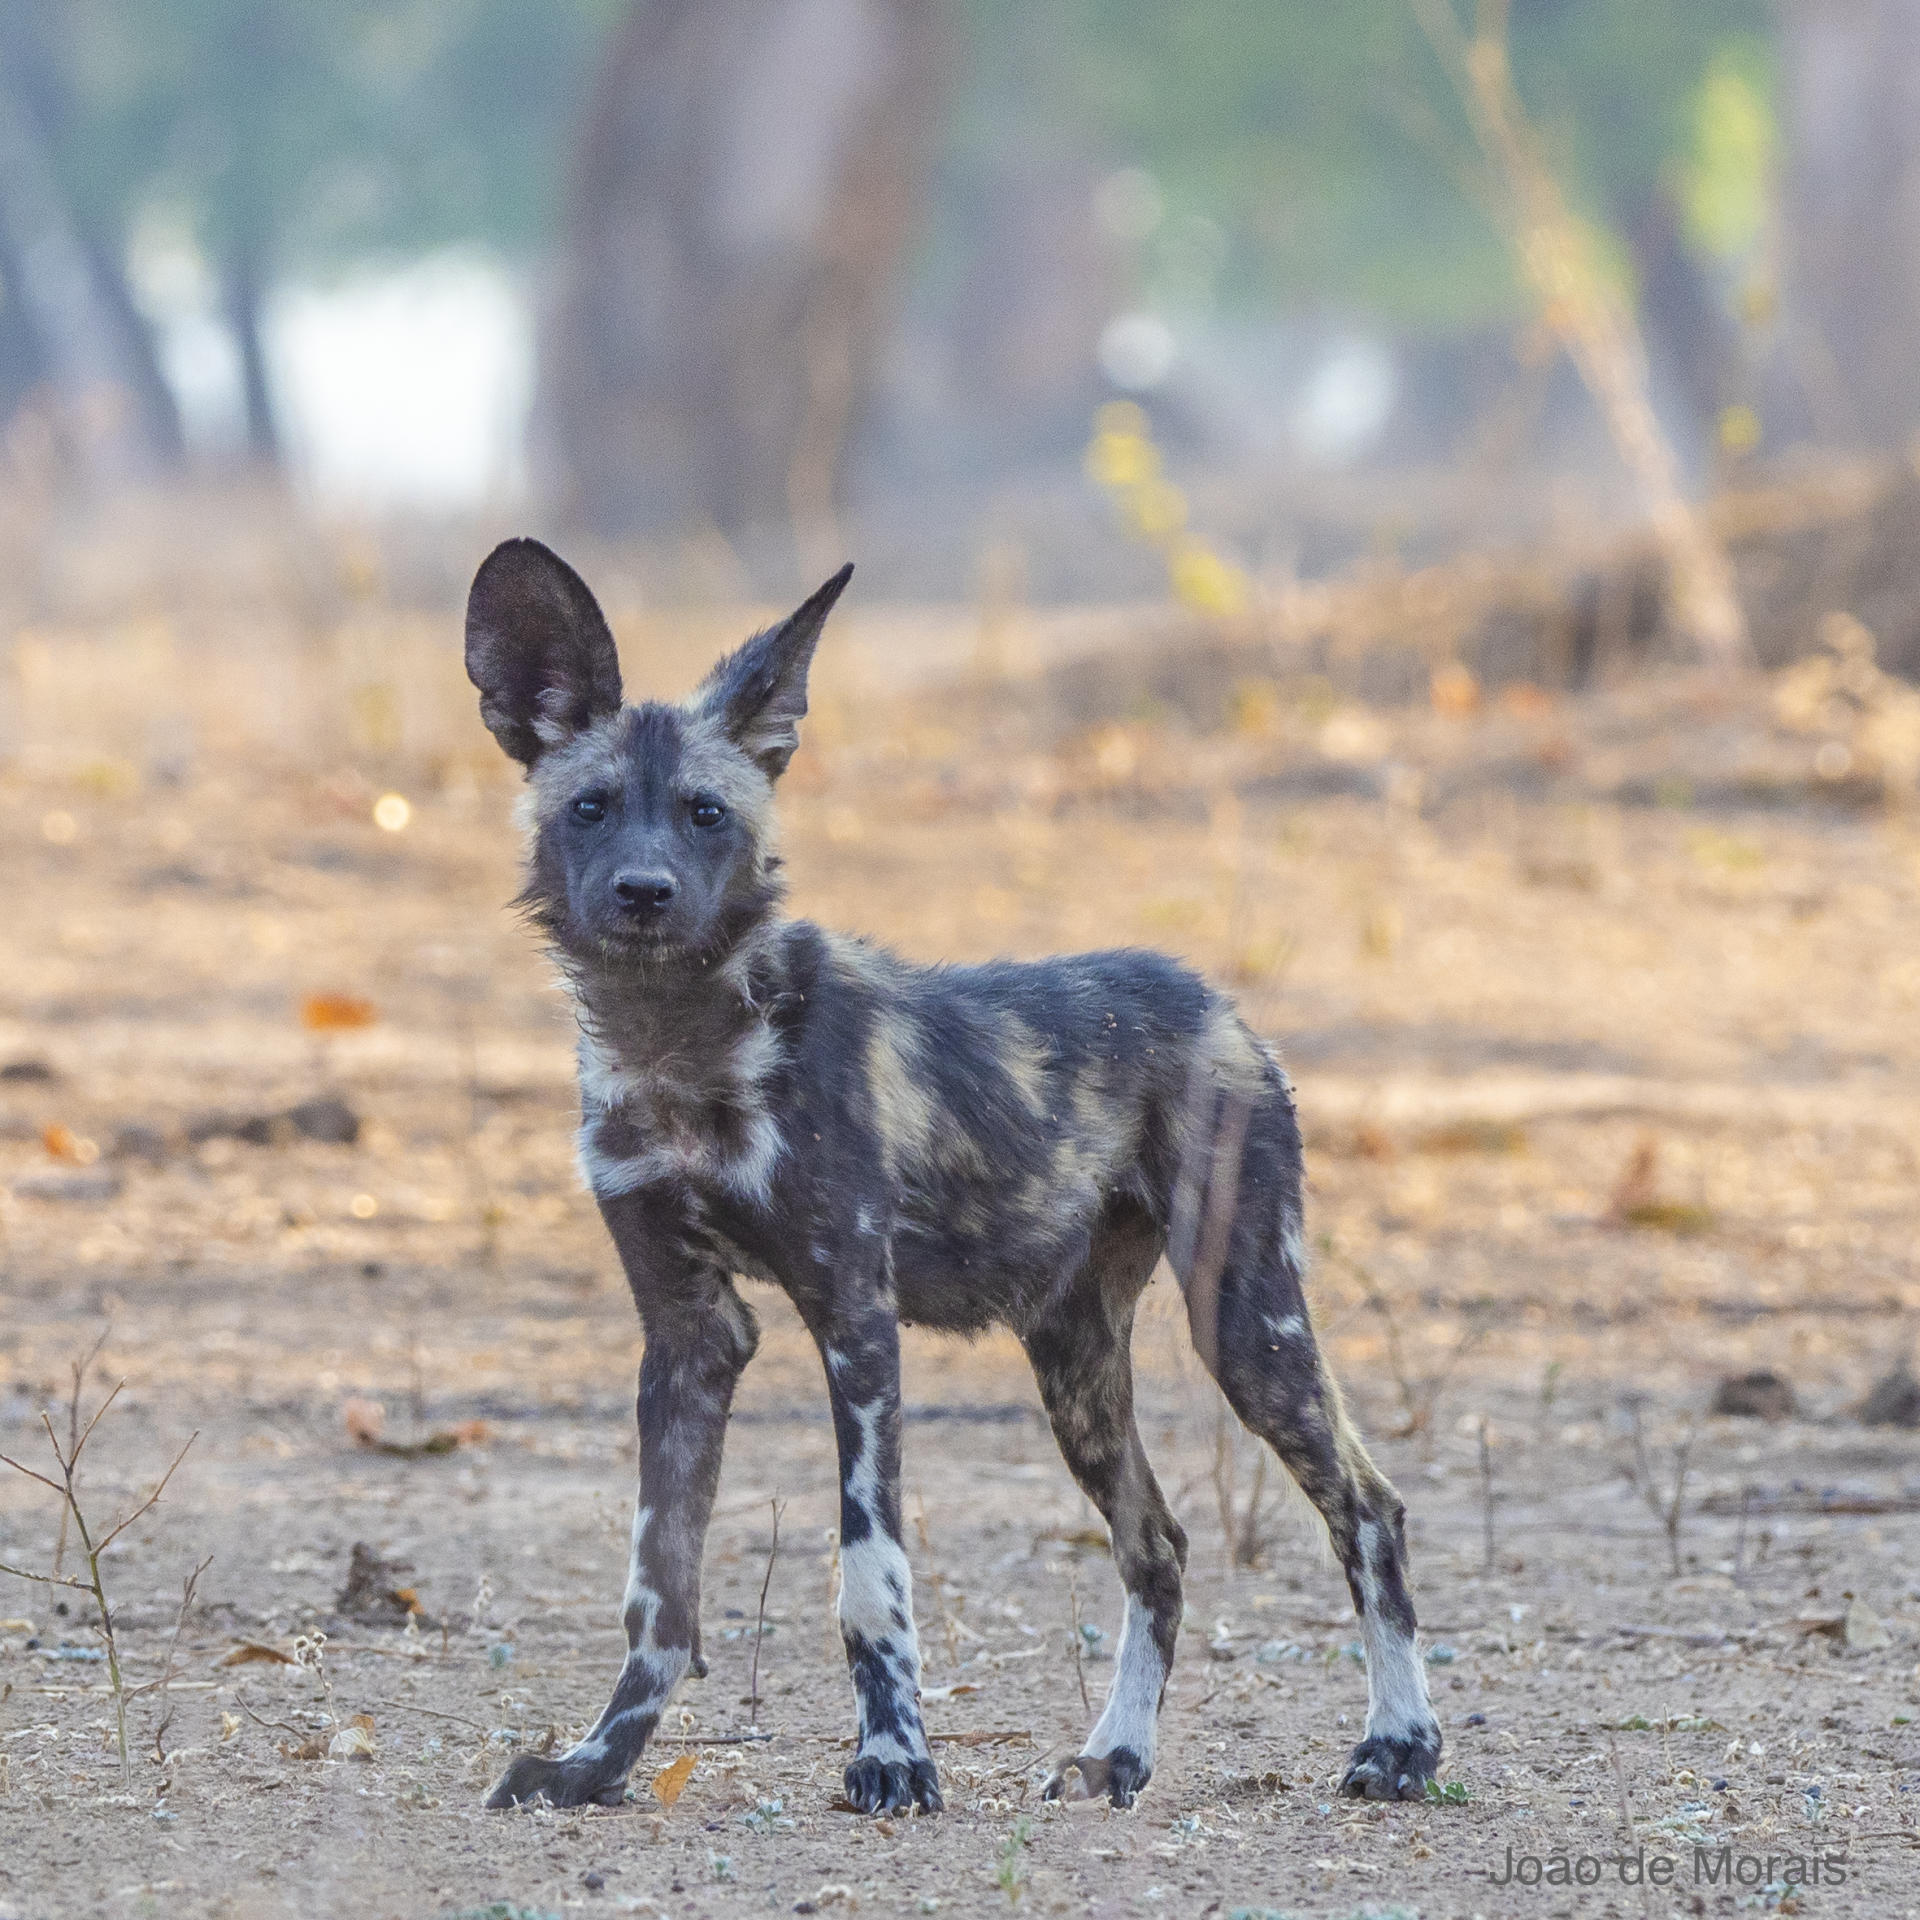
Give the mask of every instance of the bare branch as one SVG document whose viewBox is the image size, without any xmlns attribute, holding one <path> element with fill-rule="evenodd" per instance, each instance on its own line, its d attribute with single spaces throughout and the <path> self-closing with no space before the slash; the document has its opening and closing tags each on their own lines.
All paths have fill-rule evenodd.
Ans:
<svg viewBox="0 0 1920 1920">
<path fill-rule="evenodd" d="M 100 1542 L 96 1551 L 103 1553 L 112 1541 L 157 1504 L 165 1488 L 199 1434 L 196 1429 L 178 1452 L 147 1499 L 115 1525 Z"/>
<path fill-rule="evenodd" d="M 64 1494 L 64 1489 L 61 1484 L 7 1455 L 0 1453 L 0 1463 L 48 1488 L 57 1494 Z"/>
<path fill-rule="evenodd" d="M 92 1589 L 87 1582 L 60 1575 L 39 1574 L 5 1563 L 0 1563 L 0 1574 L 5 1574 L 42 1585 L 63 1587 L 89 1593 Z"/>
<path fill-rule="evenodd" d="M 776 1497 L 771 1500 L 772 1516 L 772 1537 L 758 1605 L 750 1679 L 750 1708 L 749 1725 L 757 1727 L 759 1661 L 764 1632 L 766 1604 L 779 1542 L 779 1529 L 783 1503 Z"/>
</svg>

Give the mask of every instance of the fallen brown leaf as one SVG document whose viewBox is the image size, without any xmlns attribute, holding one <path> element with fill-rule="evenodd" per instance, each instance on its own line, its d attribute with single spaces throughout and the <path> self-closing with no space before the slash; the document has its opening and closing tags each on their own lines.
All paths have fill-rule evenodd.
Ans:
<svg viewBox="0 0 1920 1920">
<path fill-rule="evenodd" d="M 653 1777 L 652 1788 L 656 1799 L 662 1807 L 671 1808 L 681 1795 L 696 1766 L 697 1756 L 687 1752 Z"/>
<path fill-rule="evenodd" d="M 255 1641 L 241 1641 L 216 1663 L 219 1667 L 235 1667 L 252 1663 L 297 1664 L 291 1654 L 269 1644 Z"/>
</svg>

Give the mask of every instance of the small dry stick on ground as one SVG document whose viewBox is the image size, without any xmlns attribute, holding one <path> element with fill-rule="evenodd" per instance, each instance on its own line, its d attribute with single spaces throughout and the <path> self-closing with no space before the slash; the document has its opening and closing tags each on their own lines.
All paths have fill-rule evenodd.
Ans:
<svg viewBox="0 0 1920 1920">
<path fill-rule="evenodd" d="M 1609 1734 L 1609 1758 L 1616 1794 L 1616 1807 L 1620 1824 L 1619 1842 L 1623 1856 L 1634 1854 L 1633 1819 L 1624 1771 L 1620 1758 L 1617 1741 Z M 1640 1887 L 1640 1902 L 1643 1913 L 1649 1912 L 1648 1891 L 1643 1877 Z"/>
<path fill-rule="evenodd" d="M 1326 1237 L 1320 1242 L 1323 1253 L 1356 1279 L 1367 1304 L 1381 1320 L 1387 1347 L 1389 1365 L 1403 1402 L 1403 1423 L 1393 1437 L 1402 1439 L 1431 1435 L 1440 1396 L 1459 1365 L 1485 1336 L 1491 1323 L 1483 1313 L 1470 1317 L 1437 1371 L 1416 1381 L 1406 1361 L 1395 1308 L 1369 1270 Z"/>
<path fill-rule="evenodd" d="M 928 1565 L 929 1577 L 941 1615 L 950 1665 L 957 1668 L 961 1664 L 960 1639 L 979 1640 L 980 1636 L 962 1622 L 950 1600 L 947 1580 L 934 1554 L 925 1512 L 923 1492 L 916 1488 L 915 1528 Z"/>
<path fill-rule="evenodd" d="M 189 1436 L 146 1499 L 96 1540 L 78 1498 L 77 1475 L 81 1457 L 90 1438 L 124 1386 L 124 1381 L 113 1388 L 83 1427 L 78 1420 L 76 1393 L 69 1441 L 64 1448 L 50 1416 L 42 1413 L 42 1425 L 61 1476 L 56 1480 L 2 1453 L 0 1463 L 53 1491 L 63 1502 L 63 1520 L 69 1518 L 87 1565 L 87 1578 L 79 1579 L 59 1573 L 41 1574 L 0 1562 L 0 1571 L 39 1584 L 69 1588 L 90 1594 L 97 1611 L 106 1654 L 110 1689 L 115 1704 L 118 1748 L 124 1784 L 131 1784 L 131 1768 L 127 1726 L 128 1692 L 124 1684 L 111 1608 L 106 1594 L 101 1562 L 111 1543 L 155 1506 L 198 1433 Z"/>
<path fill-rule="evenodd" d="M 160 1676 L 155 1680 L 130 1690 L 129 1698 L 155 1689 L 161 1694 L 162 1712 L 154 1733 L 154 1761 L 163 1767 L 167 1759 L 165 1740 L 173 1714 L 171 1687 L 176 1670 L 180 1638 L 195 1597 L 198 1580 L 212 1562 L 213 1556 L 209 1555 L 194 1568 L 183 1583 L 182 1597 Z"/>
<path fill-rule="evenodd" d="M 1076 1679 L 1084 1710 L 1091 1716 L 1091 1704 L 1084 1673 L 1081 1620 L 1077 1586 L 1077 1568 L 1069 1567 L 1071 1630 L 1071 1648 Z"/>
<path fill-rule="evenodd" d="M 761 1646 L 764 1633 L 766 1605 L 779 1542 L 780 1519 L 784 1504 L 776 1497 L 770 1501 L 772 1513 L 772 1538 L 758 1604 L 750 1678 L 750 1704 L 749 1727 L 757 1730 L 758 1682 Z"/>
<path fill-rule="evenodd" d="M 1484 1547 L 1483 1556 L 1483 1574 L 1492 1574 L 1496 1557 L 1494 1494 L 1489 1441 L 1489 1422 L 1483 1413 L 1478 1420 L 1478 1452 L 1481 1481 Z"/>
<path fill-rule="evenodd" d="M 1670 1495 L 1662 1492 L 1657 1483 L 1647 1450 L 1640 1407 L 1637 1402 L 1630 1409 L 1634 1455 L 1634 1478 L 1650 1511 L 1663 1527 L 1669 1548 L 1672 1573 L 1679 1575 L 1682 1571 L 1680 1540 L 1684 1494 L 1689 1472 L 1691 1450 L 1695 1439 L 1695 1426 L 1690 1417 L 1679 1442 L 1674 1447 L 1673 1477 Z"/>
<path fill-rule="evenodd" d="M 1734 1555 L 1733 1579 L 1736 1586 L 1743 1583 L 1746 1575 L 1745 1560 L 1745 1547 L 1749 1510 L 1753 1493 L 1751 1484 L 1742 1486 Z"/>
<path fill-rule="evenodd" d="M 1227 1405 L 1222 1400 L 1216 1404 L 1216 1415 L 1213 1481 L 1223 1534 L 1232 1567 L 1251 1568 L 1257 1566 L 1267 1543 L 1260 1526 L 1266 1467 L 1266 1449 L 1256 1446 L 1255 1466 L 1244 1513 L 1236 1512 L 1235 1488 L 1237 1479 L 1238 1440 Z"/>
<path fill-rule="evenodd" d="M 111 1334 L 112 1327 L 109 1321 L 84 1356 L 70 1363 L 71 1383 L 67 1415 L 69 1453 L 77 1451 L 80 1433 L 79 1407 L 86 1373 L 93 1365 Z M 70 1515 L 63 1504 L 53 1567 L 55 1575 L 64 1575 L 64 1561 L 68 1537 Z"/>
</svg>

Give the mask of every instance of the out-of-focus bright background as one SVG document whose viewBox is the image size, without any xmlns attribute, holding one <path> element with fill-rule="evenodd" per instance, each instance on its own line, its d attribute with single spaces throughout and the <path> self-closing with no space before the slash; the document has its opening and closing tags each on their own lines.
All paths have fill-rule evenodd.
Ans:
<svg viewBox="0 0 1920 1920">
<path fill-rule="evenodd" d="M 0 1571 L 0 1920 L 29 1913 L 538 1913 L 569 1909 L 947 1911 L 1535 1914 L 1540 1895 L 1487 1884 L 1515 1832 L 1550 1847 L 1723 1845 L 1761 1860 L 1851 1837 L 1855 1911 L 1909 1908 L 1920 1692 L 1920 1387 L 1910 1370 L 1920 1264 L 1920 0 L 0 0 L 0 1452 L 46 1469 L 117 1380 L 76 1496 L 96 1522 L 133 1507 L 197 1429 L 164 1499 L 105 1558 L 121 1678 L 91 1596 Z M 1172 949 L 1228 985 L 1298 1081 L 1321 1336 L 1411 1510 L 1410 1544 L 1449 1755 L 1445 1806 L 1352 1810 L 1331 1792 L 1361 1710 L 1354 1624 L 1192 1355 L 1171 1283 L 1149 1290 L 1136 1343 L 1145 1440 L 1194 1546 L 1156 1782 L 1132 1819 L 1076 1828 L 1035 1797 L 1108 1685 L 1119 1600 L 1100 1523 L 1061 1468 L 1011 1338 L 906 1340 L 911 1549 L 948 1815 L 888 1832 L 831 1813 L 850 1720 L 830 1612 L 836 1474 L 815 1355 L 767 1288 L 707 1561 L 707 1659 L 657 1750 L 697 1765 L 638 1816 L 492 1821 L 476 1805 L 508 1748 L 578 1735 L 618 1661 L 637 1329 L 600 1222 L 571 1175 L 571 1021 L 510 901 L 515 773 L 480 726 L 459 650 L 465 583 L 498 536 L 548 536 L 601 592 L 635 692 L 671 692 L 850 556 L 781 807 L 795 908 L 930 961 L 1129 943 Z M 74 1575 L 76 1535 L 50 1489 L 0 1467 L 0 1567 Z M 1720 1883 L 1781 1912 L 1803 1897 L 1772 1869 Z"/>
<path fill-rule="evenodd" d="M 552 0 L 535 11 L 491 0 L 9 0 L 0 29 L 0 394 L 12 486 L 74 506 L 124 489 L 271 482 L 315 515 L 439 519 L 507 509 L 662 553 L 698 541 L 773 592 L 847 546 L 889 597 L 967 598 L 985 570 L 1013 567 L 1040 600 L 1137 598 L 1159 589 L 1153 553 L 1120 537 L 1084 464 L 1095 409 L 1119 397 L 1143 405 L 1194 534 L 1262 583 L 1632 522 L 1648 513 L 1645 451 L 1619 451 L 1621 393 L 1595 404 L 1592 377 L 1644 393 L 1679 490 L 1698 498 L 1812 448 L 1901 452 L 1920 423 L 1912 352 L 1914 136 L 1903 105 L 1916 27 L 1900 4 L 1515 0 L 1458 19 L 1441 1 L 1227 0 L 1204 7 L 898 0 Z"/>
</svg>

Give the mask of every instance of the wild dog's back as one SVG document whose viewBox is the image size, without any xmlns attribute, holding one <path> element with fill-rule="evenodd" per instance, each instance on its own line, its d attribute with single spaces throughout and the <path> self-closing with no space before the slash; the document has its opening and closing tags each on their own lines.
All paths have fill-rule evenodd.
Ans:
<svg viewBox="0 0 1920 1920">
<path fill-rule="evenodd" d="M 1268 1115 L 1246 1177 L 1279 1184 L 1284 1209 L 1298 1221 L 1298 1138 L 1284 1075 L 1223 997 L 1181 964 L 1153 951 L 1115 950 L 1024 963 L 915 967 L 863 942 L 808 929 L 821 946 L 814 997 L 844 1001 L 831 1021 L 836 1046 L 858 1052 L 859 1109 L 848 1120 L 871 1128 L 888 1190 L 895 1282 L 904 1319 L 958 1329 L 1009 1320 L 1017 1326 L 1084 1263 L 1094 1236 L 1120 1213 L 1133 1212 L 1161 1240 L 1181 1226 L 1183 1188 L 1200 1188 L 1223 1105 Z"/>
</svg>

